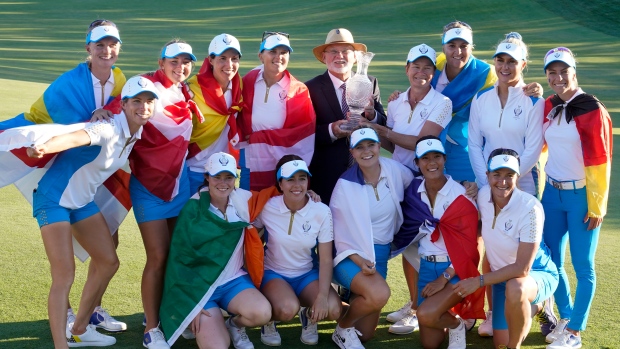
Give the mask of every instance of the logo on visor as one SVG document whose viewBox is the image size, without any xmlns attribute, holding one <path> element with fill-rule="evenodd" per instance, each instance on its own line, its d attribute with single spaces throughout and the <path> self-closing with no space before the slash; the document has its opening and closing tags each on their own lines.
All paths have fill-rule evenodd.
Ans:
<svg viewBox="0 0 620 349">
<path fill-rule="evenodd" d="M 224 155 L 223 154 L 219 160 L 219 163 L 224 166 L 225 166 L 229 163 L 229 159 Z"/>
<path fill-rule="evenodd" d="M 228 45 L 232 42 L 232 38 L 227 34 L 225 35 L 224 35 L 223 39 L 222 39 L 225 44 Z"/>
<path fill-rule="evenodd" d="M 461 34 L 461 29 L 456 29 L 455 32 L 458 36 L 459 35 Z"/>
<path fill-rule="evenodd" d="M 506 44 L 506 49 L 511 49 L 511 44 Z"/>
<path fill-rule="evenodd" d="M 105 32 L 109 32 L 110 30 L 110 28 L 106 26 L 104 26 L 103 29 Z"/>
<path fill-rule="evenodd" d="M 561 55 L 561 53 L 560 52 L 556 52 L 554 55 L 555 58 L 559 58 Z"/>
<path fill-rule="evenodd" d="M 503 159 L 506 163 L 507 162 L 509 161 L 509 157 L 508 156 L 504 156 Z"/>
<path fill-rule="evenodd" d="M 296 161 L 293 161 L 293 165 L 296 167 L 298 167 L 299 164 L 298 161 L 294 160 Z"/>
<path fill-rule="evenodd" d="M 365 130 L 360 130 L 360 134 L 363 135 L 365 134 Z"/>
<path fill-rule="evenodd" d="M 308 222 L 310 221 L 306 221 L 302 226 L 302 228 L 304 232 L 304 233 L 308 233 L 309 232 L 311 228 L 311 224 Z"/>
<path fill-rule="evenodd" d="M 143 78 L 139 79 L 137 83 L 140 87 L 145 88 L 147 86 L 148 82 L 146 79 L 141 79 Z"/>
<path fill-rule="evenodd" d="M 522 113 L 522 109 L 521 106 L 518 106 L 518 107 L 514 109 L 514 118 L 517 119 L 519 118 Z"/>
<path fill-rule="evenodd" d="M 428 52 L 428 47 L 426 45 L 422 45 L 419 49 L 420 53 L 425 54 Z"/>
<path fill-rule="evenodd" d="M 340 30 L 338 30 L 340 29 L 336 30 L 336 34 L 340 34 Z"/>
<path fill-rule="evenodd" d="M 428 146 L 431 146 L 433 142 L 430 140 L 428 140 L 427 143 Z"/>
<path fill-rule="evenodd" d="M 282 41 L 283 39 L 283 37 L 279 35 L 276 35 L 276 39 L 279 41 Z"/>
<path fill-rule="evenodd" d="M 179 50 L 183 51 L 187 51 L 187 45 L 182 43 L 178 43 Z"/>
<path fill-rule="evenodd" d="M 509 231 L 513 227 L 512 220 L 508 220 L 505 224 L 505 231 Z"/>
</svg>

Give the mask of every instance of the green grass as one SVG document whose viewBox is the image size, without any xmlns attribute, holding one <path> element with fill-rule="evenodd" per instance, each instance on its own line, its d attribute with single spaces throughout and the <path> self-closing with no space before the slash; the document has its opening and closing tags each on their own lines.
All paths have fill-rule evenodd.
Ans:
<svg viewBox="0 0 620 349">
<path fill-rule="evenodd" d="M 370 73 L 378 77 L 386 99 L 390 91 L 407 87 L 403 63 L 410 47 L 424 42 L 440 50 L 440 28 L 452 19 L 464 20 L 474 27 L 477 57 L 490 60 L 494 45 L 509 31 L 519 31 L 530 46 L 530 62 L 526 80 L 540 82 L 548 91 L 542 71 L 542 56 L 550 48 L 564 44 L 574 50 L 579 60 L 578 73 L 580 84 L 586 91 L 597 95 L 615 115 L 620 109 L 616 85 L 620 76 L 618 4 L 610 1 L 591 1 L 578 6 L 552 1 L 517 0 L 506 3 L 488 0 L 467 1 L 360 1 L 316 1 L 303 3 L 277 0 L 262 5 L 254 1 L 179 3 L 166 0 L 144 3 L 113 0 L 101 3 L 74 1 L 17 1 L 0 3 L 0 120 L 11 117 L 29 108 L 51 81 L 86 57 L 83 47 L 85 28 L 93 19 L 103 17 L 113 20 L 119 26 L 124 44 L 118 64 L 128 76 L 154 69 L 161 46 L 172 37 L 181 37 L 192 45 L 197 56 L 204 57 L 212 37 L 224 31 L 240 38 L 243 53 L 242 74 L 259 64 L 256 54 L 262 30 L 276 30 L 289 32 L 294 50 L 289 68 L 297 78 L 304 81 L 324 71 L 324 66 L 312 56 L 311 49 L 324 42 L 326 33 L 334 27 L 345 27 L 352 31 L 357 41 L 365 43 L 377 54 L 370 66 Z M 0 221 L 2 225 L 2 244 L 0 251 L 0 348 L 44 348 L 52 346 L 46 311 L 47 294 L 50 282 L 49 269 L 35 220 L 31 218 L 31 208 L 13 187 L 0 189 Z M 614 318 L 620 311 L 617 288 L 620 243 L 617 238 L 620 221 L 620 195 L 614 185 L 611 192 L 608 215 L 604 222 L 597 255 L 598 287 L 584 341 L 587 348 L 617 348 L 620 341 L 620 325 Z M 129 331 L 116 335 L 118 348 L 135 348 L 140 346 L 142 313 L 140 297 L 140 279 L 145 256 L 135 220 L 131 213 L 121 227 L 120 267 L 104 299 L 104 305 L 118 318 L 128 323 Z M 387 333 L 387 326 L 382 318 L 376 339 L 368 344 L 368 348 L 419 347 L 419 334 L 396 336 Z M 390 263 L 389 282 L 392 288 L 392 298 L 384 310 L 384 314 L 400 307 L 408 297 L 398 258 Z M 296 321 L 282 326 L 283 347 L 303 347 L 298 340 L 300 328 Z M 87 268 L 79 263 L 71 301 L 76 306 Z M 330 340 L 333 323 L 321 323 L 320 347 L 334 347 Z M 523 348 L 544 348 L 542 335 L 534 327 Z M 483 339 L 472 333 L 468 338 L 468 348 L 492 348 L 492 341 Z M 194 348 L 194 343 L 180 338 L 175 348 Z M 257 348 L 261 347 L 258 331 L 254 329 L 249 332 Z M 615 162 L 612 171 L 615 178 L 620 172 Z"/>
</svg>

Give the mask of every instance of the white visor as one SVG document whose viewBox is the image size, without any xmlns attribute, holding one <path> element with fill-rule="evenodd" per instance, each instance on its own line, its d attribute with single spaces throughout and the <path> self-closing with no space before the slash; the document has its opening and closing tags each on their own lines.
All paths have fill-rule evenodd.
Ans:
<svg viewBox="0 0 620 349">
<path fill-rule="evenodd" d="M 548 65 L 554 62 L 559 61 L 566 63 L 567 65 L 576 69 L 576 63 L 573 55 L 569 52 L 560 48 L 557 48 L 550 52 L 545 56 L 544 69 L 546 71 Z"/>
<path fill-rule="evenodd" d="M 410 49 L 407 58 L 407 63 L 413 62 L 417 60 L 418 58 L 422 57 L 426 57 L 430 59 L 435 66 L 436 64 L 436 51 L 429 46 L 425 44 L 421 44 L 414 47 Z"/>
<path fill-rule="evenodd" d="M 139 94 L 143 92 L 150 92 L 158 99 L 158 91 L 152 81 L 142 76 L 138 75 L 128 79 L 122 89 L 121 96 L 122 99 L 128 98 L 132 98 Z"/>
<path fill-rule="evenodd" d="M 488 172 L 492 172 L 502 168 L 506 168 L 511 170 L 515 172 L 519 175 L 520 174 L 519 167 L 519 162 L 517 158 L 513 156 L 504 154 L 494 156 L 489 162 L 488 165 Z"/>
<path fill-rule="evenodd" d="M 241 53 L 240 44 L 237 38 L 231 35 L 223 33 L 214 38 L 211 42 L 209 46 L 209 55 L 219 56 L 225 51 L 229 49 L 233 49 L 237 51 L 241 58 Z"/>
<path fill-rule="evenodd" d="M 513 58 L 517 60 L 525 61 L 526 57 L 525 52 L 521 46 L 513 43 L 500 43 L 497 47 L 496 51 L 493 58 L 500 54 L 508 54 Z"/>
<path fill-rule="evenodd" d="M 113 37 L 117 39 L 121 44 L 120 35 L 118 29 L 114 26 L 99 26 L 94 28 L 87 34 L 86 39 L 86 44 L 89 44 L 91 42 L 97 42 L 107 37 Z"/>
<path fill-rule="evenodd" d="M 266 38 L 261 44 L 259 52 L 261 52 L 264 50 L 270 50 L 275 48 L 279 46 L 283 46 L 287 48 L 292 54 L 293 50 L 291 47 L 289 39 L 285 35 L 276 34 L 275 35 L 271 35 Z"/>
<path fill-rule="evenodd" d="M 359 143 L 365 140 L 370 140 L 375 142 L 379 142 L 379 139 L 377 133 L 371 128 L 366 127 L 354 131 L 351 135 L 350 142 L 350 146 L 351 148 L 355 148 Z"/>
<path fill-rule="evenodd" d="M 181 54 L 188 54 L 192 61 L 196 61 L 196 57 L 192 54 L 192 48 L 189 44 L 185 43 L 171 43 L 165 47 L 162 51 L 161 58 L 172 58 L 176 57 Z"/>
<path fill-rule="evenodd" d="M 417 158 L 420 158 L 426 154 L 430 152 L 437 152 L 445 155 L 445 150 L 441 141 L 437 139 L 427 139 L 418 143 L 416 147 L 415 153 Z"/>
<path fill-rule="evenodd" d="M 205 168 L 206 173 L 210 176 L 215 176 L 223 172 L 228 172 L 236 178 L 237 176 L 237 167 L 235 158 L 229 154 L 222 152 L 212 154 L 208 159 Z"/>
<path fill-rule="evenodd" d="M 462 27 L 458 28 L 453 28 L 444 33 L 442 40 L 442 44 L 445 44 L 455 39 L 461 39 L 465 41 L 469 44 L 473 44 L 473 38 L 472 31 L 467 28 Z"/>
<path fill-rule="evenodd" d="M 308 174 L 308 176 L 311 176 L 306 163 L 302 160 L 293 160 L 288 162 L 287 162 L 281 166 L 276 175 L 278 181 L 283 178 L 288 179 L 292 177 L 296 172 L 302 171 Z"/>
</svg>

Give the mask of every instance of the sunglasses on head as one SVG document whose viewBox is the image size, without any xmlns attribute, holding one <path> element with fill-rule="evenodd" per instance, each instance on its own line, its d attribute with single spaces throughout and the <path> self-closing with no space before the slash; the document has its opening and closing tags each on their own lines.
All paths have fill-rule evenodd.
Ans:
<svg viewBox="0 0 620 349">
<path fill-rule="evenodd" d="M 284 32 L 270 31 L 264 31 L 262 35 L 262 41 L 266 40 L 269 37 L 275 35 L 281 35 L 287 37 L 285 38 L 289 38 L 289 34 Z"/>
<path fill-rule="evenodd" d="M 90 29 L 103 25 L 108 25 L 116 27 L 116 25 L 111 21 L 103 19 L 97 19 L 90 23 L 89 28 Z"/>
<path fill-rule="evenodd" d="M 454 21 L 444 26 L 444 32 L 445 32 L 456 27 L 454 26 L 459 24 L 469 29 L 470 30 L 472 30 L 471 26 L 468 24 L 462 21 Z"/>
</svg>

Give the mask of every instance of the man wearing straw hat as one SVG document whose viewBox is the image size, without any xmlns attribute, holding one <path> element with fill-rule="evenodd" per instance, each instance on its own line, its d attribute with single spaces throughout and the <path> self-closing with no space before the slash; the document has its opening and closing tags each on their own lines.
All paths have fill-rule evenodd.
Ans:
<svg viewBox="0 0 620 349">
<path fill-rule="evenodd" d="M 310 166 L 310 170 L 317 179 L 311 185 L 313 190 L 321 196 L 323 202 L 328 204 L 334 187 L 339 177 L 349 167 L 349 148 L 347 142 L 347 137 L 351 131 L 344 131 L 340 127 L 345 121 L 349 108 L 346 102 L 346 82 L 352 75 L 352 68 L 355 61 L 355 50 L 367 52 L 366 45 L 355 42 L 350 31 L 343 28 L 330 30 L 324 44 L 318 46 L 313 49 L 314 56 L 327 66 L 327 71 L 306 82 L 316 114 L 316 133 L 314 154 Z M 370 122 L 385 125 L 386 121 L 386 115 L 380 100 L 379 84 L 374 76 L 368 76 L 373 85 L 373 100 L 364 108 L 364 115 Z"/>
</svg>

